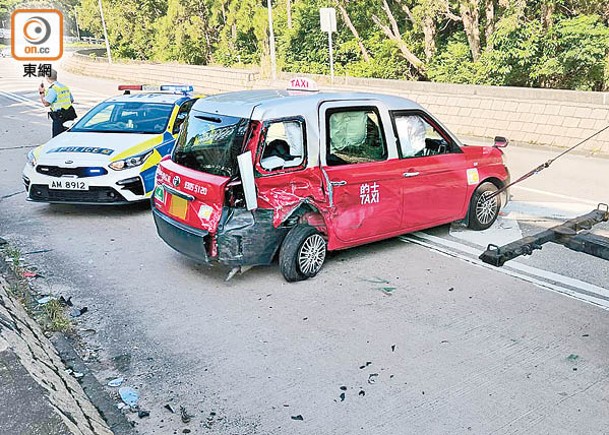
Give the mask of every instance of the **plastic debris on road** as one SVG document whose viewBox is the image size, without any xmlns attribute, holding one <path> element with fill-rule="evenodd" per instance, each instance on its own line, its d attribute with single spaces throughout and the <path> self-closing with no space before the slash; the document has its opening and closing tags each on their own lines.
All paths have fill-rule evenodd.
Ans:
<svg viewBox="0 0 609 435">
<path fill-rule="evenodd" d="M 120 387 L 124 381 L 124 378 L 120 377 L 118 378 L 116 378 L 110 381 L 109 381 L 107 385 L 111 387 Z"/>
<path fill-rule="evenodd" d="M 69 313 L 72 318 L 80 317 L 80 316 L 88 311 L 88 309 L 85 305 L 85 307 L 79 308 L 75 308 L 69 311 L 71 312 Z"/>
<path fill-rule="evenodd" d="M 38 305 L 42 305 L 46 304 L 51 301 L 57 299 L 53 296 L 45 296 L 37 300 Z"/>
<path fill-rule="evenodd" d="M 34 278 L 39 277 L 39 274 L 35 272 L 29 271 L 25 271 L 23 272 L 22 273 L 22 277 L 25 278 Z"/>
<path fill-rule="evenodd" d="M 291 419 L 297 421 L 302 421 L 304 420 L 303 416 L 299 414 L 300 415 L 292 416 L 291 415 Z"/>
<path fill-rule="evenodd" d="M 377 378 L 380 375 L 377 373 L 371 373 L 370 375 L 369 373 L 368 382 L 370 384 L 374 384 L 376 382 Z"/>
<path fill-rule="evenodd" d="M 68 306 L 72 307 L 73 305 L 72 300 L 71 302 L 72 297 L 68 297 L 67 300 L 64 296 L 60 296 L 59 301 L 61 303 L 66 306 Z"/>
<path fill-rule="evenodd" d="M 136 406 L 139 399 L 139 395 L 136 391 L 129 387 L 121 387 L 119 390 L 119 394 L 123 402 L 127 405 L 132 408 Z"/>
<path fill-rule="evenodd" d="M 190 422 L 192 418 L 193 417 L 189 414 L 184 406 L 180 406 L 180 410 L 181 418 L 182 422 L 186 424 Z"/>
</svg>

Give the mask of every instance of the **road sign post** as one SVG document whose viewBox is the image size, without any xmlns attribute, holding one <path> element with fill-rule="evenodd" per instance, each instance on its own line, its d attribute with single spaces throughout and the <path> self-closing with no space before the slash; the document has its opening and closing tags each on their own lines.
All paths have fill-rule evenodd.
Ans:
<svg viewBox="0 0 609 435">
<path fill-rule="evenodd" d="M 103 11 L 102 0 L 98 0 L 99 6 L 102 25 L 103 30 L 107 54 L 108 61 L 111 65 L 112 59 L 107 29 L 106 25 Z"/>
<path fill-rule="evenodd" d="M 330 69 L 331 81 L 334 82 L 333 48 L 332 37 L 332 33 L 337 31 L 336 14 L 336 10 L 333 8 L 320 8 L 320 22 L 321 30 L 328 33 L 329 55 Z"/>
<path fill-rule="evenodd" d="M 277 76 L 276 67 L 276 56 L 275 45 L 273 24 L 272 7 L 271 0 L 267 0 L 268 15 L 269 29 L 269 42 L 271 61 L 271 69 L 272 79 L 276 80 Z"/>
</svg>

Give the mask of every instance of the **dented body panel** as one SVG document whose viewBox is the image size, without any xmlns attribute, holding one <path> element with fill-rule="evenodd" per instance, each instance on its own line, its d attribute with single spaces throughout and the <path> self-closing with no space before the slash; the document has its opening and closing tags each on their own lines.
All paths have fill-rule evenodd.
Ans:
<svg viewBox="0 0 609 435">
<path fill-rule="evenodd" d="M 229 93 L 198 100 L 189 115 L 221 125 L 225 116 L 250 120 L 239 153 L 251 152 L 256 187 L 257 209 L 246 211 L 240 175 L 222 176 L 187 168 L 168 158 L 159 165 L 153 205 L 159 235 L 176 250 L 205 263 L 216 262 L 231 266 L 270 264 L 289 230 L 298 224 L 307 223 L 323 234 L 330 250 L 343 249 L 467 218 L 471 198 L 477 187 L 487 180 L 501 188 L 510 178 L 498 148 L 465 146 L 435 118 L 416 103 L 399 97 L 360 93 L 344 94 L 334 93 L 298 94 L 273 90 Z M 405 143 L 412 139 L 406 124 L 412 121 L 428 126 L 417 155 L 405 155 L 413 146 Z M 220 127 L 216 130 L 206 127 L 213 136 L 225 139 Z M 205 252 L 192 255 L 198 249 Z"/>
</svg>

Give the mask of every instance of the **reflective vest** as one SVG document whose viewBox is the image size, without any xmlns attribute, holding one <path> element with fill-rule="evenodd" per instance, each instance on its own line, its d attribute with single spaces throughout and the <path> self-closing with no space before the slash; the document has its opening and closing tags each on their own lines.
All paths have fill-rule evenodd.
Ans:
<svg viewBox="0 0 609 435">
<path fill-rule="evenodd" d="M 50 87 L 56 92 L 57 96 L 55 101 L 50 106 L 52 111 L 56 111 L 62 109 L 68 109 L 72 105 L 71 98 L 71 94 L 68 87 L 55 83 Z"/>
</svg>

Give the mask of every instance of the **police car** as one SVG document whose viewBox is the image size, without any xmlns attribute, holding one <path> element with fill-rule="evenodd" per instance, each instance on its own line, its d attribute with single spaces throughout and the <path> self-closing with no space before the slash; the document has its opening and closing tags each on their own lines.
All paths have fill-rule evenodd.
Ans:
<svg viewBox="0 0 609 435">
<path fill-rule="evenodd" d="M 217 95 L 197 101 L 190 112 L 171 155 L 159 164 L 153 201 L 153 214 L 159 236 L 172 248 L 199 262 L 218 263 L 233 267 L 233 273 L 249 266 L 270 264 L 277 257 L 286 281 L 296 281 L 314 277 L 322 267 L 328 250 L 339 250 L 456 221 L 464 221 L 471 229 L 482 230 L 491 227 L 507 197 L 495 193 L 510 183 L 501 148 L 508 144 L 506 139 L 498 137 L 494 146 L 465 146 L 435 117 L 415 102 L 395 96 L 366 93 L 318 93 L 316 84 L 304 78 L 292 80 L 288 91 L 257 90 Z"/>
<path fill-rule="evenodd" d="M 161 159 L 173 149 L 177 134 L 190 109 L 197 99 L 191 96 L 193 86 L 177 85 L 148 86 L 144 85 L 121 85 L 118 89 L 126 92 L 122 95 L 110 98 L 95 106 L 65 132 L 29 152 L 23 176 L 28 201 L 67 203 L 116 204 L 145 200 L 150 197 L 154 184 L 156 168 Z M 131 94 L 131 91 L 144 91 Z"/>
</svg>

